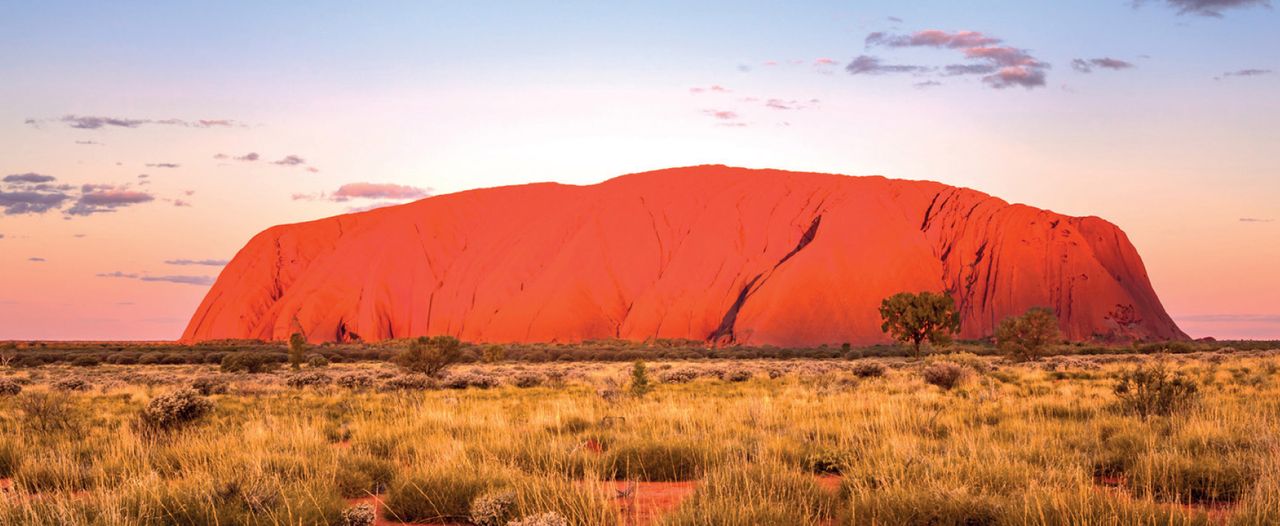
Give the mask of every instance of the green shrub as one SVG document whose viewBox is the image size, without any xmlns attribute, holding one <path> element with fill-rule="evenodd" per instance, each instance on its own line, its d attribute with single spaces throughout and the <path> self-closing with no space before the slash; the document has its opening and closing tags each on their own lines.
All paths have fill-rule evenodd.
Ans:
<svg viewBox="0 0 1280 526">
<path fill-rule="evenodd" d="M 1162 360 L 1150 366 L 1143 366 L 1121 373 L 1113 389 L 1123 410 L 1136 414 L 1144 418 L 1154 415 L 1168 416 L 1189 409 L 1198 398 L 1198 385 L 1194 380 L 1179 372 L 1170 372 Z"/>
<path fill-rule="evenodd" d="M 653 387 L 651 382 L 644 362 L 639 360 L 634 362 L 631 373 L 630 391 L 633 397 L 642 397 L 652 391 Z"/>
<path fill-rule="evenodd" d="M 394 479 L 397 471 L 395 464 L 387 460 L 367 454 L 356 453 L 342 456 L 339 460 L 336 475 L 336 483 L 338 490 L 343 497 L 354 498 L 383 493 Z"/>
<path fill-rule="evenodd" d="M 410 372 L 432 376 L 436 376 L 455 363 L 462 359 L 462 343 L 456 338 L 448 336 L 437 336 L 435 337 L 420 337 L 410 342 L 409 346 L 394 357 L 393 362 Z"/>
<path fill-rule="evenodd" d="M 996 329 L 996 340 L 998 349 L 1005 354 L 1019 360 L 1036 360 L 1061 339 L 1058 321 L 1052 309 L 1040 307 L 1030 308 L 1023 315 L 1004 318 Z"/>
<path fill-rule="evenodd" d="M 256 374 L 268 372 L 276 368 L 278 364 L 274 356 L 268 353 L 260 352 L 234 352 L 223 357 L 219 368 L 224 372 L 246 372 L 252 374 Z"/>
<path fill-rule="evenodd" d="M 881 363 L 869 361 L 860 361 L 852 367 L 851 372 L 856 376 L 862 378 L 869 378 L 882 377 L 886 371 L 886 367 Z"/>
<path fill-rule="evenodd" d="M 16 396 L 22 392 L 22 387 L 19 383 L 7 378 L 0 379 L 0 397 L 9 396 Z"/>
</svg>

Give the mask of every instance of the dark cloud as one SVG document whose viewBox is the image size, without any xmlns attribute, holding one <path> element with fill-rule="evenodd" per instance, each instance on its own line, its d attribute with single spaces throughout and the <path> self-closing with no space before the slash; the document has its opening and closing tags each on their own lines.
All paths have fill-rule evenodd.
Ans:
<svg viewBox="0 0 1280 526">
<path fill-rule="evenodd" d="M 237 121 L 224 119 L 207 119 L 192 121 L 177 119 L 165 119 L 161 120 L 95 116 L 66 115 L 56 119 L 26 119 L 24 123 L 39 128 L 44 122 L 60 122 L 72 128 L 81 129 L 98 129 L 110 127 L 129 128 L 138 128 L 145 125 L 159 125 L 204 128 L 242 126 Z"/>
<path fill-rule="evenodd" d="M 404 185 L 357 182 L 343 185 L 329 197 L 331 201 L 342 202 L 352 199 L 417 199 L 430 195 L 431 189 L 426 189 Z"/>
<path fill-rule="evenodd" d="M 1073 69 L 1082 73 L 1091 73 L 1094 68 L 1098 68 L 1116 70 L 1121 70 L 1136 67 L 1131 63 L 1123 60 L 1107 57 L 1102 58 L 1084 59 L 1073 59 L 1071 63 Z"/>
<path fill-rule="evenodd" d="M 165 275 L 155 276 L 149 275 L 116 271 L 114 272 L 97 274 L 98 277 L 132 279 L 149 282 L 165 282 L 205 286 L 213 285 L 214 278 L 210 276 L 172 275 Z"/>
<path fill-rule="evenodd" d="M 845 70 L 849 73 L 855 75 L 863 74 L 876 75 L 890 73 L 920 73 L 929 71 L 930 68 L 914 65 L 888 64 L 884 64 L 879 58 L 867 55 L 861 55 L 845 66 Z"/>
<path fill-rule="evenodd" d="M 7 175 L 1 180 L 5 183 L 34 183 L 34 184 L 51 182 L 57 179 L 52 176 L 28 172 L 29 173 Z"/>
<path fill-rule="evenodd" d="M 273 164 L 287 166 L 292 166 L 303 165 L 306 161 L 302 158 L 296 155 L 289 155 L 277 161 L 274 161 Z"/>
<path fill-rule="evenodd" d="M 66 215 L 77 216 L 87 216 L 99 213 L 111 213 L 120 208 L 152 201 L 156 198 L 148 193 L 134 190 L 121 186 L 87 184 L 82 186 L 82 192 L 74 205 L 65 211 Z"/>
<path fill-rule="evenodd" d="M 201 266 L 225 266 L 228 262 L 227 260 L 205 259 L 200 260 L 184 259 L 165 260 L 164 263 L 169 265 L 188 266 L 196 265 Z"/>
<path fill-rule="evenodd" d="M 0 208 L 4 209 L 4 215 L 33 214 L 41 214 L 48 211 L 61 208 L 71 197 L 69 193 L 71 186 L 49 184 L 57 179 L 52 176 L 33 173 L 25 173 L 5 176 L 0 187 Z"/>
<path fill-rule="evenodd" d="M 870 33 L 865 40 L 866 46 L 896 48 L 920 47 L 957 50 L 975 64 L 956 64 L 943 67 L 942 74 L 950 76 L 976 74 L 984 75 L 982 81 L 994 88 L 1000 89 L 1013 86 L 1021 86 L 1027 88 L 1041 87 L 1045 85 L 1046 70 L 1052 66 L 1033 57 L 1026 50 L 1004 45 L 1002 40 L 976 31 L 962 31 L 950 32 L 931 29 L 903 35 L 880 32 Z M 850 74 L 922 73 L 936 70 L 925 66 L 905 66 L 883 65 L 878 58 L 862 55 L 845 67 Z"/>
<path fill-rule="evenodd" d="M 1232 9 L 1254 7 L 1271 7 L 1271 0 L 1164 0 L 1164 4 L 1177 10 L 1179 15 L 1190 14 L 1211 17 L 1222 17 L 1225 10 Z M 1147 0 L 1135 0 L 1134 5 L 1140 5 Z"/>
<path fill-rule="evenodd" d="M 902 23 L 903 19 L 900 18 L 895 16 L 890 16 L 886 18 L 888 21 L 896 23 Z"/>
<path fill-rule="evenodd" d="M 46 259 L 42 257 L 30 257 L 29 256 L 28 261 L 33 262 L 46 262 Z"/>
<path fill-rule="evenodd" d="M 181 164 L 171 163 L 149 163 L 145 166 L 155 168 L 179 168 Z"/>
<path fill-rule="evenodd" d="M 188 207 L 192 206 L 190 202 L 180 199 L 174 199 L 172 202 L 175 207 Z"/>
</svg>

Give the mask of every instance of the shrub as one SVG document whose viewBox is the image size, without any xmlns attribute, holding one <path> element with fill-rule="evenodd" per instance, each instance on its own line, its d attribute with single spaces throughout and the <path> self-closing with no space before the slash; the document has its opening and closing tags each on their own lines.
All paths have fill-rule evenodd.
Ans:
<svg viewBox="0 0 1280 526">
<path fill-rule="evenodd" d="M 374 378 L 366 374 L 354 373 L 350 373 L 337 377 L 336 384 L 340 387 L 353 390 L 363 390 L 372 388 L 374 384 Z"/>
<path fill-rule="evenodd" d="M 385 492 L 395 477 L 396 467 L 392 462 L 364 453 L 354 453 L 340 457 L 336 477 L 336 485 L 343 498 L 358 498 Z"/>
<path fill-rule="evenodd" d="M 1161 360 L 1150 366 L 1143 366 L 1121 373 L 1113 390 L 1119 399 L 1119 404 L 1122 409 L 1145 418 L 1152 415 L 1168 416 L 1180 411 L 1188 409 L 1198 398 L 1198 383 L 1179 372 L 1172 374 Z"/>
<path fill-rule="evenodd" d="M 682 504 L 664 523 L 672 526 L 726 524 L 821 524 L 832 517 L 837 506 L 837 496 L 822 490 L 811 475 L 769 464 L 759 464 L 728 468 L 711 473 L 690 498 Z"/>
<path fill-rule="evenodd" d="M 203 396 L 209 396 L 215 394 L 226 394 L 229 390 L 229 383 L 224 379 L 213 376 L 206 376 L 194 380 L 191 387 Z"/>
<path fill-rule="evenodd" d="M 876 362 L 863 361 L 857 363 L 852 367 L 851 372 L 858 377 L 865 378 L 882 377 L 887 370 L 883 364 Z"/>
<path fill-rule="evenodd" d="M 448 336 L 437 336 L 435 337 L 420 337 L 412 341 L 409 346 L 394 357 L 393 362 L 408 371 L 435 377 L 462 358 L 462 343 L 456 338 Z"/>
<path fill-rule="evenodd" d="M 960 384 L 963 379 L 967 376 L 967 372 L 964 367 L 956 363 L 943 361 L 930 364 L 924 367 L 921 372 L 922 377 L 925 382 L 929 384 L 934 385 L 945 390 L 949 390 Z"/>
<path fill-rule="evenodd" d="M 22 392 L 22 386 L 18 383 L 10 379 L 4 378 L 6 379 L 0 379 L 0 396 L 15 396 Z"/>
<path fill-rule="evenodd" d="M 569 522 L 566 518 L 559 514 L 554 512 L 545 512 L 543 513 L 524 517 L 519 520 L 508 522 L 506 526 L 569 526 Z"/>
<path fill-rule="evenodd" d="M 15 442 L 11 440 L 0 441 L 0 479 L 12 477 L 16 473 L 22 462 L 22 452 Z"/>
<path fill-rule="evenodd" d="M 1204 504 L 1233 503 L 1241 500 L 1253 487 L 1260 474 L 1257 466 L 1239 460 L 1213 455 L 1206 457 L 1190 457 L 1184 452 L 1174 453 L 1150 454 L 1135 467 L 1126 482 L 1131 488 L 1141 494 L 1148 493 L 1157 500 L 1165 501 Z"/>
<path fill-rule="evenodd" d="M 72 404 L 64 397 L 45 392 L 29 392 L 18 398 L 17 406 L 22 412 L 28 427 L 43 432 L 63 431 L 77 428 L 80 422 L 80 414 Z"/>
<path fill-rule="evenodd" d="M 960 325 L 960 318 L 953 299 L 945 293 L 934 293 L 926 291 L 918 294 L 899 293 L 883 300 L 879 310 L 883 322 L 881 328 L 899 342 L 913 345 L 914 355 L 917 359 L 921 356 L 921 346 L 926 340 L 932 345 L 941 345 L 951 342 L 951 335 L 959 331 Z"/>
<path fill-rule="evenodd" d="M 450 519 L 464 519 L 469 516 L 472 501 L 487 489 L 490 485 L 481 474 L 471 470 L 452 472 L 442 469 L 409 475 L 399 479 L 391 486 L 385 501 L 389 514 L 399 521 L 408 522 L 417 522 L 442 521 Z"/>
<path fill-rule="evenodd" d="M 653 387 L 650 381 L 645 365 L 643 361 L 638 360 L 634 362 L 631 375 L 630 393 L 636 397 L 642 397 L 652 391 Z"/>
<path fill-rule="evenodd" d="M 691 480 L 700 478 L 709 462 L 707 453 L 701 448 L 690 443 L 644 441 L 620 445 L 607 451 L 602 468 L 606 475 L 618 480 L 626 480 L 661 481 L 666 482 Z"/>
<path fill-rule="evenodd" d="M 314 387 L 316 388 L 325 387 L 333 383 L 333 378 L 327 374 L 315 371 L 303 373 L 295 374 L 289 377 L 286 381 L 286 385 L 292 388 L 301 389 L 308 387 Z"/>
<path fill-rule="evenodd" d="M 456 374 L 450 375 L 443 383 L 444 387 L 451 389 L 465 389 L 469 387 L 473 387 L 481 389 L 487 389 L 497 387 L 500 383 L 499 379 L 495 376 L 489 374 L 476 372 L 467 372 L 469 373 Z"/>
<path fill-rule="evenodd" d="M 82 392 L 87 391 L 93 386 L 87 380 L 77 377 L 71 377 L 55 381 L 49 386 L 56 391 L 71 392 Z"/>
<path fill-rule="evenodd" d="M 270 354 L 263 352 L 234 352 L 223 357 L 219 368 L 224 372 L 246 372 L 252 374 L 257 374 L 267 372 L 274 369 L 277 364 L 275 358 Z"/>
<path fill-rule="evenodd" d="M 545 376 L 541 374 L 532 372 L 522 372 L 514 376 L 512 383 L 515 386 L 521 388 L 531 388 L 541 386 L 546 380 Z"/>
<path fill-rule="evenodd" d="M 515 514 L 515 493 L 509 490 L 490 490 L 480 495 L 473 500 L 470 507 L 470 521 L 477 526 L 505 526 Z"/>
<path fill-rule="evenodd" d="M 150 430 L 166 431 L 176 429 L 197 421 L 207 415 L 213 408 L 213 402 L 203 397 L 194 389 L 181 389 L 164 395 L 158 396 L 150 401 L 140 414 L 140 421 L 144 428 Z"/>
<path fill-rule="evenodd" d="M 373 526 L 376 521 L 376 510 L 372 504 L 362 503 L 346 509 L 342 512 L 341 521 L 341 526 Z"/>
<path fill-rule="evenodd" d="M 673 384 L 681 384 L 691 382 L 699 377 L 698 371 L 690 368 L 685 368 L 665 372 L 659 375 L 659 379 L 662 383 Z"/>
<path fill-rule="evenodd" d="M 424 390 L 433 389 L 437 387 L 437 382 L 434 378 L 421 374 L 404 374 L 388 379 L 383 383 L 382 390 L 387 391 L 401 391 Z"/>
<path fill-rule="evenodd" d="M 495 363 L 504 361 L 507 354 L 505 348 L 499 345 L 489 345 L 481 352 L 481 360 L 486 363 Z"/>
<path fill-rule="evenodd" d="M 300 332 L 291 333 L 288 343 L 288 360 L 292 369 L 296 371 L 300 369 L 304 359 L 304 354 L 308 346 L 306 337 Z"/>
<path fill-rule="evenodd" d="M 330 360 L 322 354 L 312 354 L 307 359 L 307 366 L 313 368 L 324 368 L 330 366 Z"/>
<path fill-rule="evenodd" d="M 90 367 L 101 365 L 101 359 L 95 355 L 84 355 L 76 357 L 71 363 L 75 366 Z"/>
<path fill-rule="evenodd" d="M 723 371 L 719 375 L 722 380 L 729 382 L 744 382 L 750 380 L 753 375 L 750 370 L 742 368 L 735 368 Z"/>
<path fill-rule="evenodd" d="M 1061 338 L 1057 317 L 1051 309 L 1040 307 L 1030 309 L 1020 316 L 1012 316 L 1004 319 L 996 329 L 996 340 L 998 349 L 1003 353 L 1019 360 L 1033 360 L 1042 356 L 1049 347 Z"/>
</svg>

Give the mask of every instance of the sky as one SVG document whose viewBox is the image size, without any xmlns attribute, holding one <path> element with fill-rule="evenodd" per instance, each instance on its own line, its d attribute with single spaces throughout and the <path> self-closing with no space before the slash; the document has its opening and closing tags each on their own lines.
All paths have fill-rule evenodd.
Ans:
<svg viewBox="0 0 1280 526">
<path fill-rule="evenodd" d="M 1267 0 L 1190 0 L 758 2 L 557 2 L 5 2 L 0 10 L 0 339 L 175 340 L 226 261 L 254 234 L 271 226 L 475 188 L 543 181 L 588 185 L 626 173 L 688 165 L 712 164 L 935 180 L 1066 214 L 1100 216 L 1122 227 L 1139 251 L 1165 307 L 1192 337 L 1280 338 L 1280 14 Z"/>
</svg>

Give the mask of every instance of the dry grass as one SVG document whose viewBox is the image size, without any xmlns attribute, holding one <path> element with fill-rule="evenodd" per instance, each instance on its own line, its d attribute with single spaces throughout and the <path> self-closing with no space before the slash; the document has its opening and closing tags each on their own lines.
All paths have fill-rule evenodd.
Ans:
<svg viewBox="0 0 1280 526">
<path fill-rule="evenodd" d="M 24 385 L 21 395 L 0 397 L 0 475 L 13 489 L 0 492 L 0 524 L 341 524 L 350 499 L 381 493 L 389 516 L 409 520 L 467 520 L 476 495 L 510 491 L 520 518 L 553 512 L 581 525 L 626 524 L 615 488 L 627 481 L 701 480 L 695 493 L 660 520 L 668 524 L 1145 524 L 1280 523 L 1280 358 L 1273 351 L 1176 356 L 1166 364 L 1199 384 L 1197 404 L 1170 415 L 1144 418 L 1117 406 L 1115 378 L 1149 356 L 1100 356 L 1011 365 L 972 355 L 937 358 L 963 365 L 968 378 L 947 390 L 924 382 L 926 364 L 883 358 L 871 375 L 865 361 L 649 362 L 653 378 L 665 379 L 643 397 L 598 395 L 604 384 L 625 388 L 631 364 L 496 364 L 458 367 L 455 376 L 497 378 L 499 387 L 454 389 L 428 385 L 383 390 L 401 376 L 387 364 L 337 364 L 315 374 L 369 378 L 358 390 L 322 380 L 291 389 L 287 373 L 221 375 L 228 388 L 212 390 L 213 412 L 168 434 L 140 433 L 134 424 L 150 400 L 217 373 L 214 365 L 76 367 L 0 370 L 0 376 Z M 44 395 L 71 370 L 93 388 Z M 841 476 L 838 491 L 815 483 L 817 474 Z"/>
</svg>

